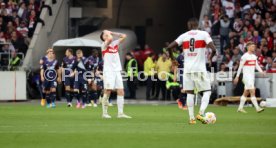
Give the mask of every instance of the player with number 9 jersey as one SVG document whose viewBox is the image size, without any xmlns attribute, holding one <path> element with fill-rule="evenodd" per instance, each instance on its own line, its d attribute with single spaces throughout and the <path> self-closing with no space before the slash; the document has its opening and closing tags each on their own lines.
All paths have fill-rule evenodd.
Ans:
<svg viewBox="0 0 276 148">
<path fill-rule="evenodd" d="M 199 30 L 191 30 L 181 35 L 175 40 L 178 45 L 181 46 L 184 52 L 184 58 L 185 56 L 184 63 L 184 73 L 202 72 L 206 72 L 206 58 L 205 54 L 207 49 L 206 48 L 206 47 L 212 40 L 210 36 L 207 32 Z"/>
<path fill-rule="evenodd" d="M 184 77 L 183 81 L 184 87 L 183 85 L 184 90 L 194 90 L 195 88 L 199 91 L 203 91 L 210 90 L 211 88 L 210 80 L 207 74 L 206 65 L 206 47 L 208 44 L 212 42 L 212 40 L 210 36 L 207 32 L 199 30 L 191 30 L 179 36 L 175 41 L 178 45 L 178 46 L 182 46 L 182 47 L 184 54 L 184 73 L 183 77 Z"/>
<path fill-rule="evenodd" d="M 195 88 L 198 92 L 203 92 L 201 104 L 199 112 L 196 118 L 203 123 L 207 123 L 204 117 L 205 111 L 208 105 L 211 94 L 211 82 L 207 72 L 206 65 L 206 53 L 207 47 L 212 49 L 212 53 L 208 61 L 211 63 L 211 60 L 216 53 L 216 49 L 210 36 L 207 32 L 198 30 L 198 20 L 195 18 L 191 18 L 187 23 L 189 31 L 179 36 L 175 41 L 170 44 L 167 48 L 172 54 L 172 49 L 177 46 L 182 46 L 184 54 L 184 65 L 183 84 L 183 88 L 185 92 L 186 90 L 187 96 L 187 103 L 190 119 L 189 124 L 196 124 L 194 113 L 194 96 L 195 98 L 194 92 Z"/>
</svg>

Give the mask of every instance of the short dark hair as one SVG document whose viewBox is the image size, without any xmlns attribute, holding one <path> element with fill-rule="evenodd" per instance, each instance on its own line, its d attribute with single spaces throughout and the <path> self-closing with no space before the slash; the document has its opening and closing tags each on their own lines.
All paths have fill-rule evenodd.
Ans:
<svg viewBox="0 0 276 148">
<path fill-rule="evenodd" d="M 125 54 L 127 55 L 125 56 L 128 56 L 133 57 L 131 53 L 129 52 Z"/>
<path fill-rule="evenodd" d="M 198 19 L 196 18 L 190 18 L 188 21 L 187 25 L 189 30 L 196 29 L 198 28 Z"/>
<path fill-rule="evenodd" d="M 103 37 L 104 33 L 103 31 L 100 35 L 100 39 L 103 41 L 104 41 Z"/>
</svg>

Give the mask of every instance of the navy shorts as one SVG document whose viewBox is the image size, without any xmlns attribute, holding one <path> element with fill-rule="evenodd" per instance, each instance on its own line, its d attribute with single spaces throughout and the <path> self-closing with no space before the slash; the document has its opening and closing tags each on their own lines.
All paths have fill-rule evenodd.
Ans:
<svg viewBox="0 0 276 148">
<path fill-rule="evenodd" d="M 56 88 L 57 86 L 57 82 L 55 81 L 51 81 L 45 80 L 43 83 L 43 89 L 47 91 L 48 91 L 52 88 Z"/>
<path fill-rule="evenodd" d="M 72 89 L 74 86 L 74 77 L 66 77 L 64 81 L 64 85 L 66 86 L 70 86 Z"/>
<path fill-rule="evenodd" d="M 84 79 L 80 79 L 76 81 L 74 81 L 74 89 L 77 89 L 81 91 L 87 91 L 87 81 L 83 80 Z"/>
</svg>

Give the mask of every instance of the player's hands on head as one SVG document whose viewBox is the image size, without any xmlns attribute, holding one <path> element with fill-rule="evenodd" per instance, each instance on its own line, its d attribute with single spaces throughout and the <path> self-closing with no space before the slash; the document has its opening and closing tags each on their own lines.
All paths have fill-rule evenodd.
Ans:
<svg viewBox="0 0 276 148">
<path fill-rule="evenodd" d="M 111 31 L 107 30 L 102 31 L 107 34 L 111 34 Z"/>
</svg>

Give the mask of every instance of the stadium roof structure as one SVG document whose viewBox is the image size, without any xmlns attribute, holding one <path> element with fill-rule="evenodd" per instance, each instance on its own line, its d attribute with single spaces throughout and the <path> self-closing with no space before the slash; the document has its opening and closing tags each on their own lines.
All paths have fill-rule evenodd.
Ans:
<svg viewBox="0 0 276 148">
<path fill-rule="evenodd" d="M 101 45 L 101 43 L 97 41 L 93 40 L 86 39 L 80 38 L 71 38 L 73 39 L 68 39 L 60 40 L 56 41 L 53 45 L 55 47 L 60 47 L 58 46 L 67 47 L 100 47 Z"/>
<path fill-rule="evenodd" d="M 64 56 L 65 50 L 69 48 L 73 49 L 74 51 L 78 49 L 82 49 L 84 53 L 84 56 L 88 56 L 92 54 L 91 53 L 92 49 L 96 49 L 100 50 L 102 43 L 101 38 L 100 40 L 100 35 L 102 32 L 102 30 L 99 30 L 92 33 L 90 33 L 84 36 L 75 38 L 67 39 L 62 39 L 57 41 L 52 45 L 56 55 L 56 57 L 60 62 Z M 124 59 L 125 54 L 136 47 L 137 45 L 137 39 L 136 35 L 133 31 L 124 29 L 106 29 L 113 32 L 117 32 L 126 34 L 127 38 L 120 46 L 119 54 L 121 59 Z"/>
</svg>

